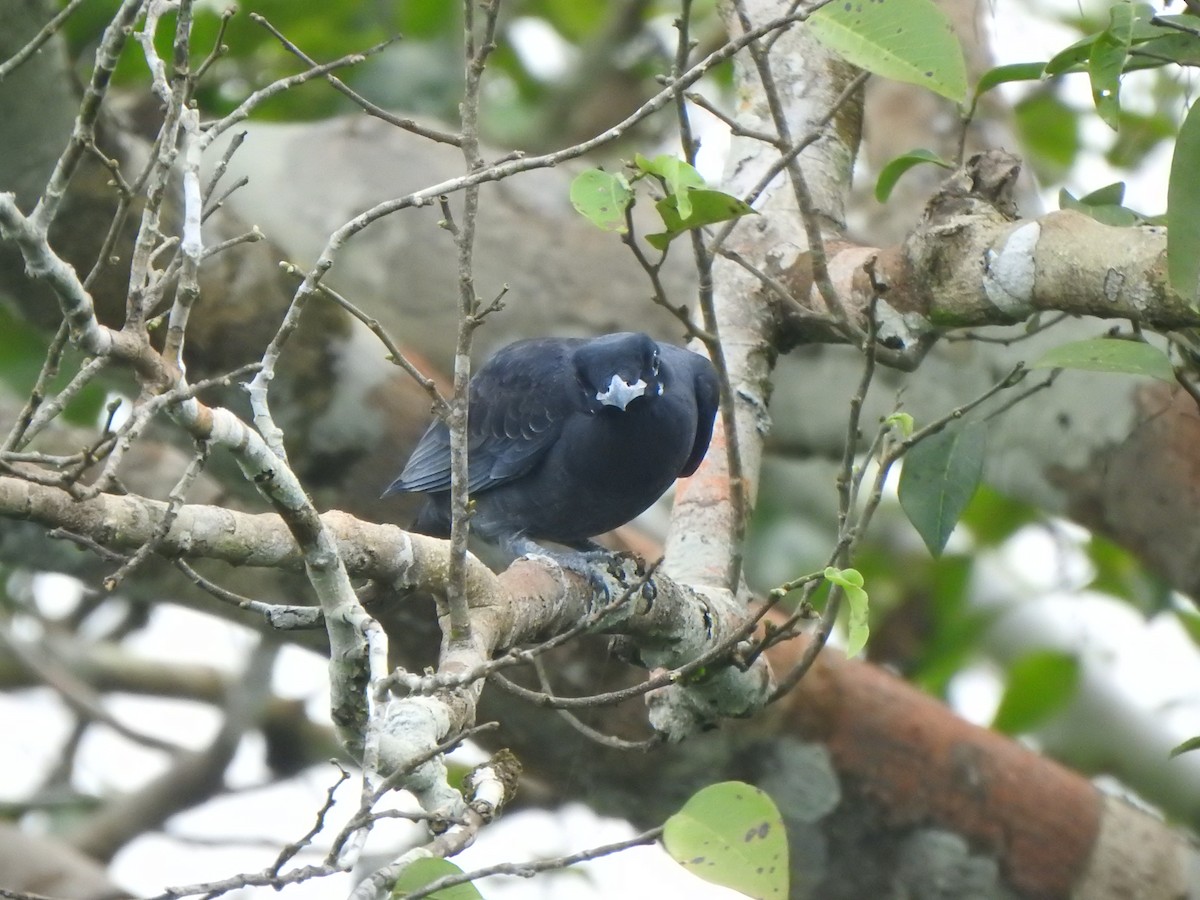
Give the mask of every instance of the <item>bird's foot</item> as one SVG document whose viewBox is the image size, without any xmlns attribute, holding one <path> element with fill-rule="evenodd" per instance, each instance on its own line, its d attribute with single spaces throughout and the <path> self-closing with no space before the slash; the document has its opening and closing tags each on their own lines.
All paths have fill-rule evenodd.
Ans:
<svg viewBox="0 0 1200 900">
<path fill-rule="evenodd" d="M 604 597 L 606 603 L 640 586 L 642 595 L 648 600 L 652 600 L 654 596 L 653 582 L 646 578 L 646 566 L 641 557 L 629 551 L 612 551 L 590 541 L 570 549 L 559 550 L 548 548 L 526 537 L 517 537 L 508 542 L 509 549 L 515 554 L 521 556 L 542 556 L 551 560 L 564 569 L 574 572 L 587 579 L 596 593 Z"/>
</svg>

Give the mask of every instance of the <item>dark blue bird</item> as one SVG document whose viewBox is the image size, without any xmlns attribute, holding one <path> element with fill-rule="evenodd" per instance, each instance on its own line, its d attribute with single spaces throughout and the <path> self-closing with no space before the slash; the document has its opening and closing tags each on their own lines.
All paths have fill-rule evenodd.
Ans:
<svg viewBox="0 0 1200 900">
<path fill-rule="evenodd" d="M 693 474 L 708 448 L 718 404 L 718 377 L 708 358 L 631 331 L 589 339 L 549 338 L 518 341 L 499 350 L 470 380 L 468 482 L 475 509 L 471 524 L 475 534 L 516 554 L 542 550 L 534 541 L 550 541 L 579 550 L 598 548 L 588 539 L 625 524 L 652 505 L 678 477 Z M 425 493 L 429 497 L 413 524 L 414 531 L 446 537 L 450 529 L 450 445 L 447 425 L 436 420 L 422 437 L 399 477 L 384 491 Z"/>
</svg>

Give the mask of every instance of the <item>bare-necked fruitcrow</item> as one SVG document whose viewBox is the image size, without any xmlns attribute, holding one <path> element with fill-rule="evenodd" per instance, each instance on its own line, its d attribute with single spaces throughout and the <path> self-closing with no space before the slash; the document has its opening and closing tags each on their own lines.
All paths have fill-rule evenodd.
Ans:
<svg viewBox="0 0 1200 900">
<path fill-rule="evenodd" d="M 694 473 L 709 446 L 718 401 L 718 378 L 709 359 L 687 350 L 655 341 L 643 333 L 628 332 L 588 339 L 550 338 L 519 341 L 503 348 L 476 372 L 470 383 L 468 482 L 475 509 L 471 527 L 478 536 L 515 554 L 541 550 L 533 541 L 547 540 L 576 549 L 595 549 L 589 538 L 623 525 L 652 505 L 678 477 Z M 436 420 L 422 437 L 399 477 L 384 492 L 422 492 L 429 496 L 412 529 L 436 537 L 450 534 L 450 450 L 448 426 Z"/>
</svg>

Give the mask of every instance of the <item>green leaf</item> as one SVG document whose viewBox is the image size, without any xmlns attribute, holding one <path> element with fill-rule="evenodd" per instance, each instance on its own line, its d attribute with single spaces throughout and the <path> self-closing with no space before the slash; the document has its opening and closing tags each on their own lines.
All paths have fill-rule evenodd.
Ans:
<svg viewBox="0 0 1200 900">
<path fill-rule="evenodd" d="M 1060 208 L 1079 211 L 1100 222 L 1117 227 L 1129 227 L 1146 222 L 1146 218 L 1139 213 L 1120 204 L 1120 199 L 1124 193 L 1124 182 L 1119 182 L 1094 191 L 1082 198 L 1076 198 L 1065 189 L 1060 189 L 1059 196 Z M 1119 199 L 1114 200 L 1108 199 L 1114 196 Z"/>
<path fill-rule="evenodd" d="M 1055 95 L 1053 87 L 1048 86 L 1033 93 L 1018 103 L 1015 108 L 1017 126 L 1020 134 L 1022 146 L 1042 177 L 1054 178 L 1073 164 L 1080 149 L 1079 113 Z"/>
<path fill-rule="evenodd" d="M 668 154 L 662 154 L 650 159 L 639 153 L 635 155 L 634 165 L 640 171 L 662 178 L 670 193 L 675 194 L 686 188 L 702 188 L 706 186 L 704 179 L 694 167 L 678 157 Z"/>
<path fill-rule="evenodd" d="M 1118 339 L 1098 338 L 1073 342 L 1052 348 L 1033 364 L 1032 368 L 1066 368 L 1101 372 L 1143 375 L 1174 383 L 1175 379 L 1172 365 L 1166 354 L 1158 348 L 1142 342 Z"/>
<path fill-rule="evenodd" d="M 1006 541 L 1021 527 L 1042 521 L 1039 512 L 1030 505 L 998 492 L 985 484 L 975 494 L 960 520 L 971 532 L 976 544 L 994 547 Z"/>
<path fill-rule="evenodd" d="M 1167 267 L 1171 286 L 1185 298 L 1195 299 L 1197 295 L 1197 282 L 1200 275 L 1200 113 L 1200 101 L 1192 104 L 1180 128 L 1172 159 L 1168 187 Z"/>
<path fill-rule="evenodd" d="M 1054 56 L 1045 66 L 1044 75 L 1051 76 L 1079 69 L 1091 57 L 1097 38 L 1105 32 L 1089 35 L 1075 42 Z M 1131 9 L 1132 17 L 1130 36 L 1132 44 L 1142 43 L 1175 33 L 1172 29 L 1161 27 L 1151 23 L 1156 10 L 1146 4 L 1134 4 Z M 1127 2 L 1120 2 L 1116 5 L 1129 6 Z"/>
<path fill-rule="evenodd" d="M 1148 619 L 1166 612 L 1174 612 L 1181 623 L 1188 629 L 1188 619 L 1184 611 L 1176 611 L 1173 602 L 1173 592 L 1168 584 L 1149 570 L 1130 552 L 1103 537 L 1093 534 L 1086 545 L 1086 553 L 1094 572 L 1092 580 L 1087 586 L 1089 590 L 1106 593 L 1130 605 Z"/>
<path fill-rule="evenodd" d="M 939 557 L 952 531 L 977 488 L 981 479 L 986 449 L 987 427 L 981 422 L 959 420 L 915 444 L 906 452 L 898 490 L 901 507 L 922 538 L 932 555 Z"/>
<path fill-rule="evenodd" d="M 1169 753 L 1169 759 L 1173 759 L 1181 754 L 1192 751 L 1200 747 L 1200 736 L 1195 736 L 1184 741 L 1172 749 Z"/>
<path fill-rule="evenodd" d="M 690 193 L 691 189 L 705 187 L 704 179 L 693 166 L 676 157 L 665 154 L 648 159 L 639 153 L 635 156 L 634 166 L 644 173 L 654 175 L 660 178 L 668 195 L 676 198 L 677 209 L 681 218 L 686 219 L 692 215 Z"/>
<path fill-rule="evenodd" d="M 35 382 L 45 358 L 46 344 L 43 338 L 35 329 L 0 305 L 0 381 L 5 382 L 18 393 L 27 393 Z"/>
<path fill-rule="evenodd" d="M 434 0 L 411 0 L 406 3 L 396 4 L 393 13 L 396 30 L 404 35 L 406 41 L 435 39 L 440 35 L 448 32 L 458 23 L 459 15 L 453 5 Z"/>
<path fill-rule="evenodd" d="M 886 202 L 894 186 L 901 176 L 910 169 L 923 163 L 932 163 L 947 169 L 954 169 L 953 164 L 943 159 L 933 152 L 925 149 L 916 149 L 891 160 L 883 167 L 879 175 L 875 189 L 875 197 L 880 202 Z"/>
<path fill-rule="evenodd" d="M 921 596 L 925 602 L 918 603 L 921 637 L 918 641 L 916 656 L 902 671 L 904 677 L 936 696 L 947 699 L 951 682 L 977 655 L 980 640 L 997 618 L 997 610 L 981 610 L 969 600 L 975 591 L 973 577 L 975 561 L 973 556 L 944 555 L 938 559 L 927 559 L 928 571 Z"/>
<path fill-rule="evenodd" d="M 931 0 L 890 0 L 886 3 L 832 3 L 823 7 L 809 19 L 808 26 L 819 40 L 854 65 L 881 76 L 925 87 L 955 102 L 963 102 L 966 96 L 966 71 L 962 50 L 947 17 Z"/>
<path fill-rule="evenodd" d="M 1120 105 L 1119 101 L 1120 77 L 1124 69 L 1130 48 L 1134 18 L 1134 6 L 1127 1 L 1110 7 L 1110 26 L 1095 38 L 1089 57 L 1088 69 L 1091 82 L 1093 100 L 1100 118 L 1113 129 L 1117 129 Z"/>
<path fill-rule="evenodd" d="M 1164 31 L 1161 37 L 1132 46 L 1126 67 L 1126 71 L 1149 68 L 1156 68 L 1172 64 L 1184 66 L 1200 66 L 1200 44 L 1194 35 Z"/>
<path fill-rule="evenodd" d="M 1105 154 L 1105 160 L 1116 168 L 1131 169 L 1137 168 L 1153 149 L 1163 142 L 1169 140 L 1173 142 L 1175 137 L 1176 122 L 1162 110 L 1143 115 L 1132 112 L 1127 108 L 1122 111 L 1117 139 Z M 1195 65 L 1200 66 L 1200 58 Z"/>
<path fill-rule="evenodd" d="M 1194 644 L 1200 647 L 1200 614 L 1192 610 L 1180 608 L 1174 608 L 1172 611 L 1188 636 Z"/>
<path fill-rule="evenodd" d="M 572 182 L 570 189 L 570 199 L 575 209 L 600 229 L 625 234 L 628 230 L 625 218 L 626 210 L 633 199 L 633 192 L 624 175 L 608 173 L 600 169 L 589 169 L 580 173 Z"/>
<path fill-rule="evenodd" d="M 27 394 L 34 385 L 44 363 L 47 347 L 46 339 L 38 330 L 0 305 L 0 382 L 5 382 L 16 394 Z M 89 427 L 96 425 L 107 398 L 106 388 L 100 383 L 93 381 L 81 389 L 63 411 L 63 418 L 71 424 Z M 53 395 L 63 388 L 75 372 L 79 363 L 79 354 L 68 348 L 63 357 L 58 377 L 48 385 L 48 394 Z"/>
<path fill-rule="evenodd" d="M 1119 205 L 1123 203 L 1126 187 L 1124 181 L 1119 181 L 1092 191 L 1078 200 L 1079 203 L 1087 205 Z"/>
<path fill-rule="evenodd" d="M 840 570 L 833 567 L 827 567 L 824 571 L 825 580 L 840 587 L 846 597 L 848 608 L 847 639 L 846 656 L 851 657 L 857 655 L 865 646 L 869 636 L 869 600 L 867 592 L 863 588 L 864 578 L 858 570 L 850 568 Z"/>
<path fill-rule="evenodd" d="M 914 430 L 914 419 L 910 414 L 903 412 L 896 412 L 888 416 L 885 421 L 885 425 L 899 432 L 903 438 L 907 438 L 911 436 Z"/>
<path fill-rule="evenodd" d="M 1022 656 L 1010 666 L 1005 690 L 991 728 L 1006 734 L 1018 734 L 1032 730 L 1066 706 L 1076 692 L 1080 674 L 1079 662 L 1074 655 L 1053 651 L 1039 651 Z"/>
<path fill-rule="evenodd" d="M 1019 81 L 1036 81 L 1042 78 L 1045 66 L 1044 62 L 1024 62 L 994 67 L 983 74 L 976 86 L 974 94 L 976 99 L 1001 84 Z"/>
<path fill-rule="evenodd" d="M 544 0 L 536 5 L 531 4 L 525 13 L 542 17 L 572 43 L 582 43 L 594 38 L 595 33 L 607 22 L 611 11 L 608 0 Z M 458 4 L 437 0 L 438 4 L 448 7 L 458 15 Z"/>
<path fill-rule="evenodd" d="M 738 782 L 726 782 L 707 786 L 692 796 L 679 812 L 669 818 L 664 825 L 663 842 L 667 853 L 686 869 L 709 882 L 731 888 L 753 898 L 787 898 L 789 878 L 787 841 L 780 813 L 767 794 L 754 786 Z"/>
<path fill-rule="evenodd" d="M 664 198 L 655 204 L 666 228 L 664 232 L 647 235 L 646 240 L 657 249 L 664 250 L 671 240 L 688 230 L 754 213 L 753 208 L 736 197 L 719 191 L 707 189 L 693 189 L 688 192 L 691 214 L 685 218 L 679 213 L 678 195 Z"/>
<path fill-rule="evenodd" d="M 462 874 L 462 869 L 446 859 L 435 857 L 417 859 L 402 872 L 393 889 L 391 896 L 395 900 L 399 900 L 435 881 L 445 876 Z M 482 900 L 482 895 L 472 883 L 464 883 L 437 891 L 430 895 L 431 900 Z"/>
</svg>

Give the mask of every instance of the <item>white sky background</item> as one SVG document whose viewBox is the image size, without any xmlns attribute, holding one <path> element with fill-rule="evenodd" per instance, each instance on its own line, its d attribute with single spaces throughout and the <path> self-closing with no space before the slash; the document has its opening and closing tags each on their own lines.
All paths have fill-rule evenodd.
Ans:
<svg viewBox="0 0 1200 900">
<path fill-rule="evenodd" d="M 333 766 L 318 766 L 285 783 L 264 786 L 261 737 L 247 737 L 230 771 L 231 793 L 170 821 L 164 834 L 141 837 L 119 854 L 112 869 L 113 878 L 134 891 L 153 892 L 167 885 L 215 879 L 264 868 L 276 855 L 279 845 L 304 833 L 337 774 Z M 997 561 L 1034 588 L 1031 601 L 1073 635 L 1091 659 L 1114 668 L 1120 680 L 1149 705 L 1162 709 L 1183 739 L 1200 731 L 1200 705 L 1180 687 L 1200 683 L 1200 663 L 1194 646 L 1172 619 L 1162 617 L 1146 624 L 1123 603 L 1073 594 L 1081 582 L 1078 553 L 1063 566 L 1062 545 L 1040 529 L 1022 532 Z M 493 880 L 480 886 L 487 898 L 578 900 L 619 896 L 628 900 L 683 895 L 700 900 L 739 896 L 686 875 L 657 849 L 640 848 L 557 877 Z M 633 830 L 624 822 L 600 819 L 580 805 L 556 813 L 525 813 L 508 816 L 486 830 L 479 843 L 455 860 L 466 869 L 497 862 L 559 855 L 632 836 Z M 20 800 L 53 762 L 45 754 L 65 738 L 68 722 L 49 688 L 0 696 L 0 718 L 7 736 L 0 743 L 0 801 Z M 245 632 L 225 622 L 165 604 L 155 609 L 150 627 L 136 638 L 137 649 L 148 656 L 179 662 L 196 661 L 236 672 L 252 643 Z M 93 727 L 79 757 L 77 788 L 88 790 L 134 789 L 163 768 L 163 755 L 140 747 L 102 727 Z M 1033 21 L 1017 0 L 1000 0 L 990 21 L 999 63 L 1046 59 L 1074 39 L 1074 33 L 1044 20 L 1047 8 L 1075 9 L 1069 0 L 1037 3 L 1039 17 Z M 216 711 L 202 705 L 113 696 L 107 704 L 119 720 L 189 746 L 202 747 L 219 723 Z M 1153 214 L 1164 209 L 1169 148 L 1165 148 L 1134 175 L 1112 172 L 1095 153 L 1066 185 L 1076 196 L 1122 177 L 1128 181 L 1127 205 Z M 285 647 L 277 664 L 274 683 L 281 696 L 306 698 L 313 718 L 327 717 L 328 695 L 324 661 L 305 651 Z M 1001 689 L 993 670 L 983 666 L 960 675 L 954 686 L 955 705 L 970 719 L 989 722 Z M 336 877 L 288 887 L 283 896 L 298 900 L 346 895 L 349 879 Z M 70 603 L 74 588 L 66 579 L 43 578 L 39 598 L 50 608 Z M 527 20 L 522 39 L 535 42 L 553 77 L 553 47 L 535 20 Z M 1085 116 L 1085 143 L 1100 150 L 1108 141 L 1107 129 L 1095 116 Z M 1084 110 L 1092 105 L 1087 80 L 1078 75 L 1068 80 L 1069 99 Z M 389 841 L 420 840 L 410 825 L 378 829 Z M 707 153 L 724 146 L 724 135 L 708 129 L 703 142 Z M 1131 78 L 1124 85 L 1123 102 L 1146 102 Z M 266 888 L 226 895 L 246 900 L 278 896 Z M 352 800 L 357 789 L 352 778 L 341 791 Z M 1027 88 L 1016 85 L 1003 88 L 1015 97 Z M 1045 206 L 1057 206 L 1049 191 Z"/>
</svg>

